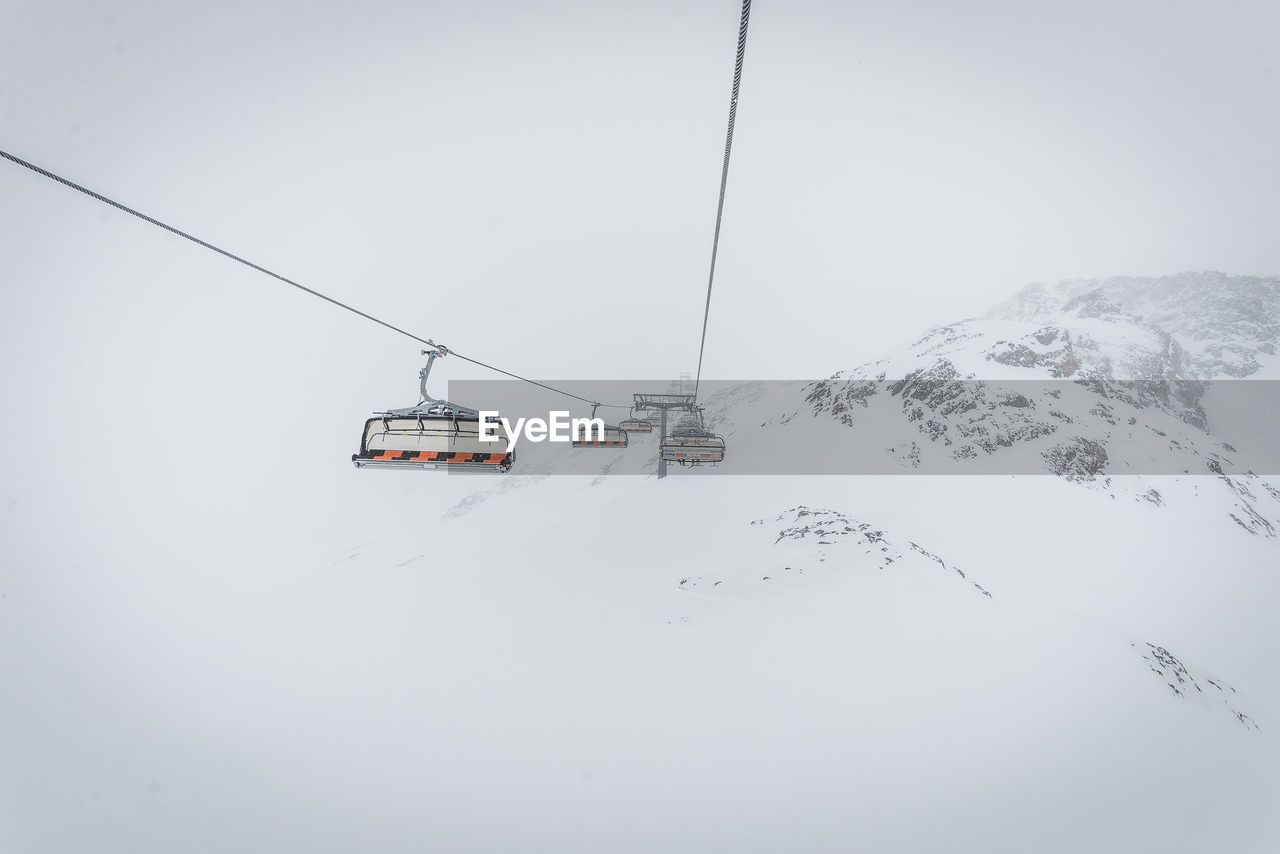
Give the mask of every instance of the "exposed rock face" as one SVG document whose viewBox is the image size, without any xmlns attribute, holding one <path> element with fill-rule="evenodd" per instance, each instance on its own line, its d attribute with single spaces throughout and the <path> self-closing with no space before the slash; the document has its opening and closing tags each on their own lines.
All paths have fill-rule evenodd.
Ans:
<svg viewBox="0 0 1280 854">
<path fill-rule="evenodd" d="M 773 545 L 779 547 L 776 559 L 766 568 L 723 568 L 713 574 L 682 578 L 679 583 L 680 590 L 720 594 L 773 582 L 775 587 L 781 582 L 797 583 L 801 577 L 819 571 L 839 572 L 848 571 L 883 570 L 913 565 L 932 572 L 939 567 L 983 596 L 992 597 L 990 593 L 961 570 L 911 541 L 903 549 L 888 539 L 882 529 L 835 510 L 800 505 L 771 518 L 754 520 L 749 525 L 763 527 L 773 534 Z"/>
<path fill-rule="evenodd" d="M 1108 458 L 1105 448 L 1093 441 L 1077 437 L 1073 441 L 1056 446 L 1044 454 L 1049 469 L 1052 473 L 1074 480 L 1090 480 L 1103 471 Z"/>
<path fill-rule="evenodd" d="M 1187 274 L 1154 279 L 1128 278 L 1030 285 L 983 316 L 932 330 L 910 346 L 879 361 L 806 385 L 803 392 L 805 407 L 778 420 L 785 423 L 799 417 L 830 418 L 859 432 L 873 427 L 893 441 L 883 452 L 898 459 L 904 469 L 923 471 L 991 470 L 990 460 L 1019 460 L 1020 471 L 1050 473 L 1088 484 L 1115 474 L 1219 474 L 1234 504 L 1230 514 L 1249 533 L 1273 537 L 1280 523 L 1280 506 L 1272 486 L 1256 476 L 1258 458 L 1215 436 L 1206 396 L 1216 382 L 1230 382 L 1242 377 L 1280 379 L 1280 279 L 1229 277 L 1219 273 Z M 1149 502 L 1145 486 L 1133 496 Z"/>
<path fill-rule="evenodd" d="M 1053 285 L 1033 283 L 989 312 L 987 318 L 1026 322 L 1054 320 L 1068 314 L 1084 317 L 1130 316 L 1163 331 L 1180 342 L 1195 373 L 1205 378 L 1226 377 L 1242 378 L 1255 375 L 1268 365 L 1275 365 L 1280 341 L 1280 279 L 1232 276 L 1218 272 L 1186 273 L 1156 278 L 1116 277 L 1103 280 L 1065 280 Z"/>
<path fill-rule="evenodd" d="M 1236 689 L 1222 681 L 1202 675 L 1198 677 L 1192 674 L 1183 662 L 1163 647 L 1147 642 L 1140 647 L 1135 642 L 1131 646 L 1140 651 L 1151 672 L 1164 681 L 1171 691 L 1178 697 L 1208 705 L 1225 707 L 1235 719 L 1247 729 L 1259 729 L 1257 722 L 1234 705 Z"/>
</svg>

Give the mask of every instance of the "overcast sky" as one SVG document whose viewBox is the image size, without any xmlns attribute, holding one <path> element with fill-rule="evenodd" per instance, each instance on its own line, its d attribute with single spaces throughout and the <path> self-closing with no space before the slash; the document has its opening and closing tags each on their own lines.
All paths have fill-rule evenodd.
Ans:
<svg viewBox="0 0 1280 854">
<path fill-rule="evenodd" d="M 1054 841 L 1133 828 L 1150 847 L 1237 850 L 1271 825 L 1275 751 L 1218 708 L 1192 729 L 1125 636 L 996 604 L 958 582 L 934 596 L 931 576 L 869 572 L 864 589 L 785 622 L 752 605 L 720 619 L 680 600 L 675 573 L 756 572 L 747 522 L 801 504 L 845 507 L 926 543 L 1004 593 L 1047 563 L 1046 590 L 1106 600 L 1115 622 L 1221 669 L 1269 729 L 1277 706 L 1261 665 L 1275 646 L 1265 611 L 1275 542 L 1245 537 L 1219 505 L 1161 484 L 1169 516 L 1047 478 L 936 485 L 916 478 L 798 483 L 672 477 L 628 505 L 637 477 L 572 491 L 562 477 L 441 525 L 440 514 L 473 508 L 467 479 L 358 472 L 348 463 L 369 412 L 416 402 L 419 345 L 0 160 L 0 713 L 0 850 L 202 851 L 380 850 L 513 850 L 570 816 L 585 850 L 606 850 L 633 814 L 652 850 L 715 848 L 685 827 L 730 826 L 745 851 L 843 831 L 852 804 L 883 837 L 944 839 L 958 828 Z M 503 367 L 546 379 L 662 379 L 696 367 L 740 0 L 374 2 L 0 2 L 0 147 L 406 328 Z M 1280 274 L 1280 3 L 757 1 L 753 9 L 705 365 L 708 379 L 817 378 L 872 360 L 932 326 L 980 313 L 1032 280 L 1219 269 L 1231 274 Z M 677 537 L 661 560 L 639 547 L 657 529 Z M 454 359 L 440 364 L 440 379 L 491 377 Z M 1034 620 L 1041 643 L 1016 640 Z"/>
<path fill-rule="evenodd" d="M 737 0 L 413 3 L 5 2 L 0 5 L 0 147 L 477 358 L 545 377 L 664 377 L 695 368 L 739 10 Z M 1270 2 L 875 3 L 793 0 L 757 3 L 752 16 L 705 368 L 711 378 L 817 377 L 864 362 L 936 325 L 977 313 L 1032 280 L 1212 269 L 1262 275 L 1280 272 L 1280 62 L 1280 5 Z M 0 163 L 0 281 L 9 315 L 7 347 L 22 353 L 61 336 L 100 353 L 145 333 L 137 319 L 204 330 L 211 340 L 328 349 L 365 376 L 389 377 L 412 398 L 417 347 L 255 275 L 6 163 Z M 452 376 L 477 375 L 452 362 Z"/>
</svg>

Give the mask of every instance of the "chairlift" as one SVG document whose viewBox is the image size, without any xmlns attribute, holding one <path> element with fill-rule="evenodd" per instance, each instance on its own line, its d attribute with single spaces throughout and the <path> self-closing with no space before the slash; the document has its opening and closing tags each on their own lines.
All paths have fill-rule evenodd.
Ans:
<svg viewBox="0 0 1280 854">
<path fill-rule="evenodd" d="M 723 461 L 725 456 L 725 444 L 724 439 L 705 428 L 701 407 L 694 412 L 682 417 L 672 429 L 672 433 L 663 439 L 660 446 L 660 455 L 663 460 L 677 463 L 683 466 L 693 466 L 705 463 L 715 464 Z"/>
<path fill-rule="evenodd" d="M 649 433 L 653 432 L 655 425 L 653 421 L 645 418 L 635 417 L 633 408 L 631 417 L 621 421 L 618 425 L 620 429 L 628 433 Z"/>
<path fill-rule="evenodd" d="M 620 426 L 611 426 L 606 424 L 603 431 L 603 435 L 589 426 L 581 432 L 575 431 L 571 437 L 571 446 L 575 448 L 612 448 L 619 449 L 628 446 L 628 431 Z M 599 404 L 593 404 L 591 418 L 595 419 Z"/>
<path fill-rule="evenodd" d="M 427 381 L 434 359 L 448 355 L 448 348 L 434 344 L 435 349 L 422 351 L 429 359 L 420 373 L 421 400 L 417 406 L 378 413 L 366 421 L 359 452 L 351 457 L 356 468 L 463 470 L 478 470 L 505 473 L 513 466 L 515 455 L 510 449 L 510 436 L 500 421 L 490 416 L 487 422 L 489 435 L 497 438 L 494 442 L 480 439 L 480 417 L 478 411 L 443 400 L 432 398 L 427 391 Z"/>
</svg>

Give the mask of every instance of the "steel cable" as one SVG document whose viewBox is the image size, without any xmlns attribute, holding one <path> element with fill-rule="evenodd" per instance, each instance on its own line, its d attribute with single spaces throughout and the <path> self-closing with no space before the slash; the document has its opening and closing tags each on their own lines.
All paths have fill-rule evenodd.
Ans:
<svg viewBox="0 0 1280 854">
<path fill-rule="evenodd" d="M 752 0 L 743 0 L 740 21 L 725 148 L 708 282 L 703 324 L 700 342 L 697 372 L 695 378 L 694 400 L 697 401 L 709 316 L 709 312 L 727 183 L 737 106 L 743 67 L 750 10 Z"/>
<path fill-rule="evenodd" d="M 0 156 L 18 165 L 207 249 L 402 335 L 433 348 L 442 346 L 427 338 L 423 338 L 322 293 L 150 216 L 0 149 Z M 617 408 L 629 408 L 621 404 L 604 404 L 511 372 L 459 353 L 449 348 L 445 348 L 451 355 L 478 366 L 586 403 Z"/>
</svg>

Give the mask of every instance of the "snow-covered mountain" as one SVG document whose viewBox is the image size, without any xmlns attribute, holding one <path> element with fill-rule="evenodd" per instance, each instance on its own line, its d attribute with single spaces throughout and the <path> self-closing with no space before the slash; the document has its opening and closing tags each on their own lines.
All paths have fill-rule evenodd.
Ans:
<svg viewBox="0 0 1280 854">
<path fill-rule="evenodd" d="M 711 422 L 729 441 L 725 465 L 653 478 L 656 436 L 635 436 L 623 452 L 585 451 L 525 446 L 509 476 L 356 471 L 348 462 L 358 420 L 291 433 L 288 453 L 263 454 L 261 433 L 195 418 L 181 439 L 217 454 L 139 466 L 136 444 L 107 442 L 53 471 L 16 441 L 2 446 L 9 504 L 0 518 L 0 678 L 10 691 L 0 713 L 0 850 L 617 851 L 1272 851 L 1280 847 L 1280 686 L 1274 606 L 1280 599 L 1280 495 L 1265 469 L 1245 468 L 1266 450 L 1220 436 L 1217 383 L 1265 374 L 1270 328 L 1229 294 L 1178 286 L 1178 312 L 1160 298 L 1163 279 L 1122 286 L 1035 288 L 992 314 L 936 329 L 897 353 L 818 382 L 718 384 L 707 401 Z M 69 448 L 83 425 L 55 420 L 51 444 Z M 1272 306 L 1277 282 L 1268 279 L 1242 300 Z M 1202 315 L 1213 307 L 1227 325 L 1216 342 Z M 1107 451 L 1095 467 L 1088 441 Z"/>
<path fill-rule="evenodd" d="M 987 318 L 1028 323 L 1054 323 L 1064 316 L 1108 318 L 1115 322 L 1127 318 L 1177 342 L 1180 366 L 1191 375 L 1206 379 L 1226 377 L 1280 380 L 1278 349 L 1280 345 L 1280 279 L 1232 276 L 1215 271 L 1150 278 L 1118 277 L 1101 280 L 1065 280 L 1053 285 L 1033 283 L 989 311 Z"/>
<path fill-rule="evenodd" d="M 1155 279 L 1116 279 L 1103 282 L 1065 282 L 1052 289 L 1034 284 L 982 317 L 940 327 L 884 358 L 812 383 L 738 384 L 721 388 L 707 399 L 713 424 L 725 432 L 735 448 L 735 466 L 770 472 L 1005 474 L 1056 474 L 1091 487 L 1159 504 L 1162 496 L 1140 478 L 1116 479 L 1122 475 L 1210 474 L 1225 511 L 1248 532 L 1271 537 L 1280 529 L 1280 491 L 1262 475 L 1280 472 L 1280 407 L 1280 382 L 1258 378 L 1274 360 L 1280 313 L 1280 280 L 1232 279 L 1216 274 L 1186 275 Z"/>
<path fill-rule="evenodd" d="M 1253 396 L 1275 407 L 1270 381 L 1259 379 L 1245 387 L 1238 376 L 1261 374 L 1275 351 L 1274 309 L 1280 311 L 1280 280 L 1230 279 L 1217 273 L 1031 286 L 985 315 L 935 329 L 895 353 L 819 382 L 713 383 L 706 401 L 711 425 L 729 440 L 730 460 L 723 468 L 676 472 L 676 477 L 742 474 L 875 473 L 973 475 L 1055 475 L 1064 489 L 1082 491 L 1069 512 L 1055 501 L 1023 507 L 1001 522 L 1040 531 L 1047 543 L 1056 538 L 1044 526 L 1063 525 L 1066 538 L 1091 528 L 1094 513 L 1118 519 L 1135 513 L 1158 528 L 1211 518 L 1228 521 L 1236 534 L 1213 546 L 1222 555 L 1234 555 L 1240 536 L 1262 538 L 1272 558 L 1280 525 L 1280 490 L 1271 477 L 1277 456 L 1265 430 L 1258 446 L 1236 447 L 1214 431 L 1220 415 Z M 836 566 L 856 572 L 918 572 L 936 563 L 988 597 L 998 595 L 914 540 L 938 522 L 922 512 L 904 532 L 887 533 L 880 523 L 804 504 L 752 523 L 776 535 L 766 553 L 785 545 L 791 552 L 730 565 L 685 571 L 678 584 L 682 592 L 713 598 L 774 596 L 815 585 Z M 1116 645 L 1134 648 L 1174 696 L 1225 709 L 1247 729 L 1258 722 L 1237 707 L 1236 690 L 1214 677 L 1194 676 L 1174 654 L 1156 642 L 1133 636 Z M 636 436 L 630 449 L 610 457 L 599 471 L 611 474 L 654 472 L 653 443 Z M 467 512 L 526 484 L 514 481 L 461 503 L 450 514 Z M 1097 584 L 1112 573 L 1142 575 L 1131 564 L 1102 557 Z M 1171 560 L 1163 544 L 1147 542 L 1138 559 L 1158 565 Z M 540 474 L 555 474 L 562 462 L 550 452 L 530 464 Z M 986 497 L 1000 488 L 989 482 L 967 488 Z M 826 468 L 806 465 L 816 447 Z M 975 521 L 963 508 L 938 512 Z M 1226 383 L 1232 394 L 1213 394 Z M 1030 552 L 1044 559 L 1043 545 Z"/>
</svg>

